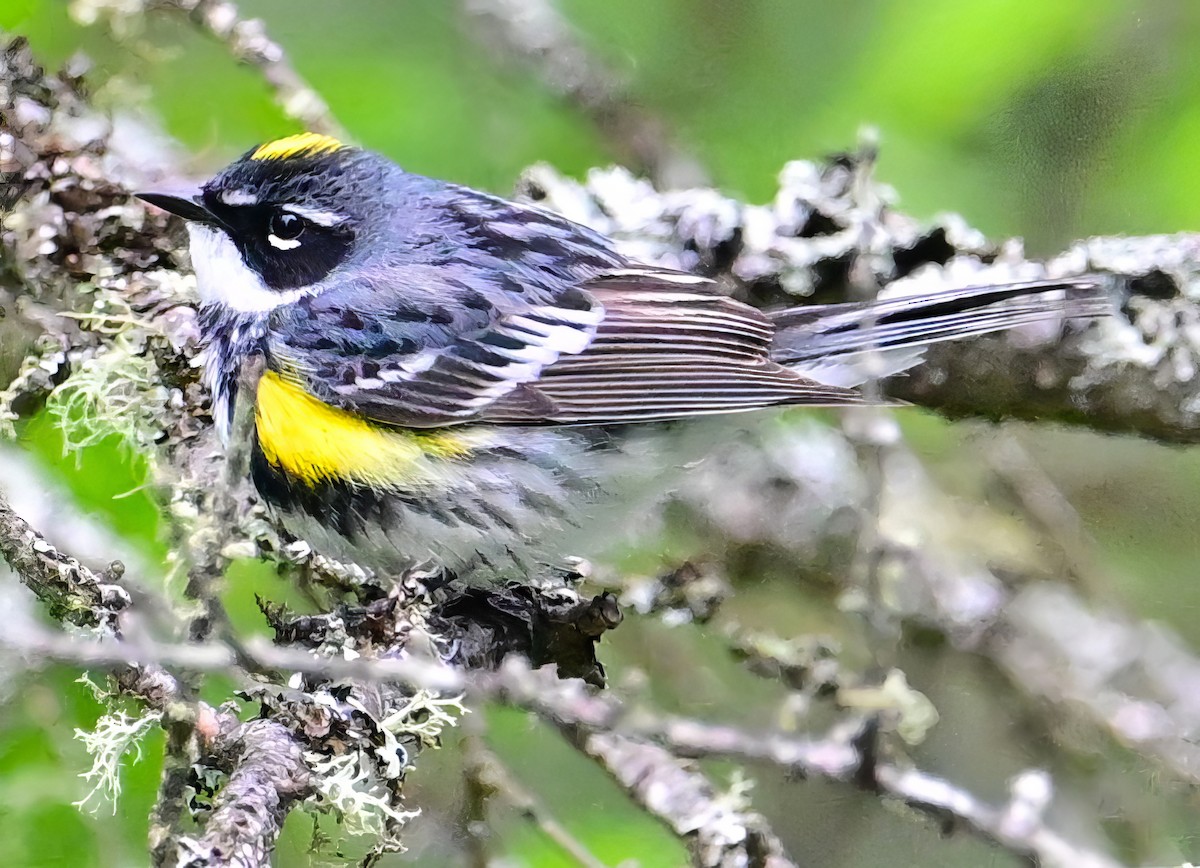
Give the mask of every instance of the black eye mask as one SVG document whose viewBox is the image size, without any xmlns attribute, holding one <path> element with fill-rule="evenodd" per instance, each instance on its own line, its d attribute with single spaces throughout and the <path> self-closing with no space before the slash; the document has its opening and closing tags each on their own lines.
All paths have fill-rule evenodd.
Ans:
<svg viewBox="0 0 1200 868">
<path fill-rule="evenodd" d="M 355 233 L 347 226 L 324 227 L 273 205 L 232 206 L 221 202 L 218 196 L 205 193 L 205 205 L 218 219 L 237 247 L 246 265 L 258 274 L 268 288 L 281 291 L 309 286 L 323 280 L 348 254 Z"/>
</svg>

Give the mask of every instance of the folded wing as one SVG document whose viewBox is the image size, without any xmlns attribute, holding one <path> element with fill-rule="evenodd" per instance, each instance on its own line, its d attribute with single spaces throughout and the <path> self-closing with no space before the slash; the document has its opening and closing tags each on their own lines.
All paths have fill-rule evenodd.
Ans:
<svg viewBox="0 0 1200 868">
<path fill-rule="evenodd" d="M 767 314 L 719 293 L 710 281 L 683 273 L 640 267 L 612 271 L 533 303 L 514 292 L 500 308 L 490 296 L 464 299 L 433 330 L 414 340 L 409 321 L 417 314 L 394 306 L 370 315 L 359 306 L 354 319 L 369 320 L 357 338 L 320 350 L 328 341 L 318 318 L 275 348 L 278 361 L 324 401 L 386 425 L 432 427 L 474 422 L 528 425 L 620 424 L 742 411 L 776 405 L 852 405 L 865 400 L 853 387 L 868 377 L 897 373 L 918 362 L 926 345 L 1052 318 L 1098 316 L 1110 309 L 1104 290 L 1090 282 L 1065 280 L 971 288 L 917 297 L 856 304 L 802 307 Z M 366 332 L 378 336 L 374 344 L 364 338 Z"/>
<path fill-rule="evenodd" d="M 604 317 L 584 352 L 562 356 L 537 379 L 493 404 L 481 414 L 485 420 L 504 423 L 607 424 L 675 419 L 688 416 L 735 412 L 779 404 L 838 405 L 862 403 L 859 393 L 812 380 L 770 359 L 775 327 L 764 313 L 704 287 L 707 282 L 689 275 L 649 270 L 622 273 L 592 281 L 585 289 L 604 308 Z"/>
</svg>

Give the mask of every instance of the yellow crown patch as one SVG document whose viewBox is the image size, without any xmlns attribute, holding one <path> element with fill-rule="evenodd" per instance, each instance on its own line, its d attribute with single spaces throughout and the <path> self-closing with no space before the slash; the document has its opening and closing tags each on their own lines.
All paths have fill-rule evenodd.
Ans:
<svg viewBox="0 0 1200 868">
<path fill-rule="evenodd" d="M 341 149 L 345 146 L 335 138 L 325 135 L 309 132 L 305 132 L 276 140 L 259 146 L 249 157 L 253 160 L 270 160 L 306 156 L 314 156 L 325 153 L 331 153 Z"/>
</svg>

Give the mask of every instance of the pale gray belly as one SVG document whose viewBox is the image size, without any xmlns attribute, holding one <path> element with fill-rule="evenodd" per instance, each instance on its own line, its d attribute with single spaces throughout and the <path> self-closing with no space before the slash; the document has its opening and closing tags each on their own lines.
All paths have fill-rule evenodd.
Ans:
<svg viewBox="0 0 1200 868">
<path fill-rule="evenodd" d="M 457 472 L 446 474 L 445 485 L 387 494 L 363 506 L 352 531 L 345 533 L 326 515 L 314 516 L 302 511 L 274 510 L 282 525 L 324 555 L 395 575 L 432 561 L 472 584 L 488 585 L 511 580 L 526 582 L 552 579 L 571 557 L 604 560 L 609 554 L 652 540 L 658 534 L 662 503 L 673 495 L 682 475 L 716 443 L 730 441 L 747 421 L 716 418 L 665 426 L 640 425 L 621 430 L 525 428 L 497 429 L 497 446 L 458 461 Z"/>
</svg>

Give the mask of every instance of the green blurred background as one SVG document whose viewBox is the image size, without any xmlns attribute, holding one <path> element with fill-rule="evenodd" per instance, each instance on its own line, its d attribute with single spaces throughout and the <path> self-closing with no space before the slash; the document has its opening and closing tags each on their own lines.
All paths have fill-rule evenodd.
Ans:
<svg viewBox="0 0 1200 868">
<path fill-rule="evenodd" d="M 862 124 L 877 126 L 883 143 L 878 176 L 898 189 L 902 209 L 923 217 L 955 210 L 993 237 L 1022 236 L 1033 253 L 1051 253 L 1073 239 L 1093 234 L 1174 232 L 1200 227 L 1200 5 L 1186 0 L 873 0 L 563 0 L 561 8 L 594 52 L 628 77 L 635 100 L 666 121 L 724 191 L 759 201 L 771 197 L 781 164 L 853 147 Z M 260 18 L 356 138 L 413 170 L 505 193 L 523 167 L 540 160 L 576 175 L 612 160 L 602 132 L 519 68 L 499 66 L 465 33 L 457 4 L 440 0 L 313 2 L 241 2 L 243 13 Z M 998 800 L 1006 777 L 1029 765 L 1048 765 L 1063 791 L 1101 820 L 1122 859 L 1151 865 L 1200 860 L 1195 794 L 1099 737 L 1063 753 L 1002 681 L 979 661 L 914 646 L 903 661 L 912 682 L 936 702 L 943 721 L 917 755 L 923 765 Z M 1012 426 L 1025 445 L 1072 499 L 1097 544 L 1112 595 L 1136 614 L 1163 621 L 1200 649 L 1200 587 L 1193 516 L 1200 514 L 1200 459 L 1195 452 L 1059 429 Z M 186 146 L 193 171 L 210 171 L 257 142 L 291 132 L 259 77 L 177 18 L 157 15 L 120 43 L 100 27 L 82 28 L 58 0 L 0 0 L 0 27 L 29 37 L 42 62 L 53 68 L 80 51 L 92 59 L 96 99 L 107 106 L 140 103 Z M 89 764 L 70 732 L 93 724 L 100 708 L 69 671 L 48 670 L 0 698 L 0 853 L 11 866 L 116 866 L 144 864 L 146 817 L 157 782 L 157 741 L 148 744 L 147 761 L 126 770 L 126 792 L 115 817 L 83 815 L 69 805 L 85 791 L 75 776 Z M 842 786 L 792 783 L 762 772 L 754 798 L 800 863 L 825 866 L 1003 866 L 1016 862 L 960 835 L 943 841 L 933 829 Z M 619 791 L 548 731 L 513 711 L 488 711 L 498 752 L 601 859 L 679 865 L 686 856 L 660 827 L 630 808 Z M 666 707 L 725 720 L 759 720 L 777 692 L 769 685 L 749 682 L 703 629 L 676 629 L 631 618 L 602 650 L 611 672 L 648 671 L 653 697 Z M 113 499 L 140 484 L 144 465 L 109 442 L 64 460 L 54 425 L 42 417 L 25 427 L 21 444 L 70 487 L 81 504 L 157 563 L 164 554 L 152 492 Z M 450 841 L 459 769 L 452 749 L 423 757 L 409 794 L 428 814 L 414 825 L 409 860 L 451 865 L 461 858 Z M 904 413 L 906 431 L 941 483 L 965 496 L 977 492 L 982 425 L 950 425 L 915 410 Z M 841 630 L 827 590 L 783 586 L 786 576 L 740 589 L 739 618 L 786 633 Z M 515 865 L 569 864 L 534 831 L 501 809 L 496 849 Z M 241 625 L 257 630 L 253 593 L 284 597 L 288 592 L 259 564 L 239 565 L 229 601 Z M 307 865 L 308 818 L 292 817 L 277 863 Z M 1069 831 L 1075 817 L 1054 818 Z"/>
</svg>

